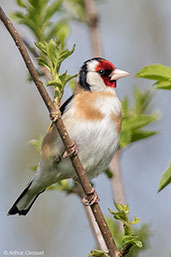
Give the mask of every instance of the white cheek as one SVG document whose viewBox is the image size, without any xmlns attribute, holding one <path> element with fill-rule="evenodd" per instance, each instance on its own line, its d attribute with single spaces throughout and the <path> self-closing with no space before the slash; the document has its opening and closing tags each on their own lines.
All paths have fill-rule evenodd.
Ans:
<svg viewBox="0 0 171 257">
<path fill-rule="evenodd" d="M 101 77 L 96 72 L 90 71 L 87 74 L 87 83 L 90 85 L 91 91 L 101 91 L 105 89 L 106 87 L 106 86 L 103 81 Z"/>
<path fill-rule="evenodd" d="M 88 63 L 88 71 L 94 71 L 97 69 L 95 69 L 98 64 L 98 61 L 94 60 L 92 60 L 92 61 Z"/>
</svg>

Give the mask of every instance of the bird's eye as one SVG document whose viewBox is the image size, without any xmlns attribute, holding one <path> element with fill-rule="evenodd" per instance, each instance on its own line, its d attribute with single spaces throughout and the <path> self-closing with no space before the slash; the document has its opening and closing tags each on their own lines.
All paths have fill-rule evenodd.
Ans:
<svg viewBox="0 0 171 257">
<path fill-rule="evenodd" d="M 105 70 L 100 69 L 100 70 L 97 71 L 99 74 L 103 76 L 104 74 L 105 76 Z"/>
<path fill-rule="evenodd" d="M 109 77 L 109 76 L 112 71 L 113 70 L 105 70 L 101 69 L 97 71 L 101 76 Z"/>
</svg>

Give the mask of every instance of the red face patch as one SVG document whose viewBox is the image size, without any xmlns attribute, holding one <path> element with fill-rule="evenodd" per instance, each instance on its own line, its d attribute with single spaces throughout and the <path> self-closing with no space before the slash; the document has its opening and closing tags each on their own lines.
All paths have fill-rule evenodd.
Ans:
<svg viewBox="0 0 171 257">
<path fill-rule="evenodd" d="M 101 70 L 99 69 L 106 70 L 113 70 L 115 67 L 112 63 L 107 60 L 101 60 L 103 61 L 99 61 L 99 63 L 96 67 L 96 71 Z"/>
<path fill-rule="evenodd" d="M 99 63 L 96 67 L 96 72 L 98 72 L 102 70 L 102 71 L 106 71 L 106 74 L 108 74 L 107 71 L 111 71 L 110 72 L 114 70 L 115 68 L 115 67 L 112 63 L 107 60 L 101 60 L 103 61 L 99 61 Z M 116 87 L 116 81 L 111 81 L 109 77 L 110 76 L 104 75 L 103 74 L 103 73 L 100 75 L 104 82 L 107 87 L 117 88 Z"/>
<path fill-rule="evenodd" d="M 106 86 L 109 87 L 116 88 L 116 81 L 111 81 L 109 77 L 101 76 L 101 77 L 103 80 Z"/>
</svg>

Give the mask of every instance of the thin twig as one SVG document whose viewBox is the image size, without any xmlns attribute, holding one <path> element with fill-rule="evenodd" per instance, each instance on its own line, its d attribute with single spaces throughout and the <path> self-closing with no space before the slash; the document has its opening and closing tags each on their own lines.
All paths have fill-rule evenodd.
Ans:
<svg viewBox="0 0 171 257">
<path fill-rule="evenodd" d="M 102 56 L 102 46 L 100 38 L 99 23 L 98 25 L 99 21 L 98 15 L 94 1 L 90 0 L 84 0 L 85 9 L 86 13 L 87 20 L 87 24 L 89 28 L 90 38 L 92 49 L 93 55 L 96 56 Z M 106 251 L 106 244 L 100 230 L 99 229 L 98 225 L 95 220 L 91 210 L 91 208 L 85 208 L 86 213 L 90 224 L 91 228 L 96 240 L 96 242 L 98 249 L 105 251 Z"/>
<path fill-rule="evenodd" d="M 58 118 L 54 123 L 59 133 L 69 154 L 71 152 L 72 142 L 65 127 L 60 114 L 51 100 L 41 80 L 40 79 L 38 74 L 30 58 L 22 40 L 20 36 L 16 30 L 13 25 L 4 12 L 0 6 L 0 17 L 5 26 L 11 35 L 19 50 L 28 69 L 43 100 L 45 104 L 49 111 L 50 115 L 57 114 Z M 100 208 L 99 203 L 91 204 L 91 208 L 102 234 L 108 249 L 111 257 L 119 257 L 120 253 L 116 246 L 106 222 Z M 82 187 L 84 192 L 87 196 L 91 195 L 93 188 L 89 182 L 86 174 L 79 159 L 78 155 L 71 155 L 71 159 L 73 166 L 75 169 L 80 183 Z"/>
<path fill-rule="evenodd" d="M 123 185 L 121 176 L 120 161 L 121 149 L 120 149 L 118 150 L 117 150 L 114 157 L 111 162 L 109 167 L 111 172 L 113 173 L 113 177 L 111 179 L 112 190 L 113 190 L 115 202 L 122 204 L 125 204 L 125 197 Z"/>
<path fill-rule="evenodd" d="M 101 56 L 102 54 L 102 46 L 100 38 L 99 23 L 99 17 L 94 0 L 84 0 L 85 9 L 86 11 L 87 23 L 89 28 L 91 44 L 92 48 L 93 55 L 96 56 Z"/>
<path fill-rule="evenodd" d="M 105 252 L 108 252 L 108 250 L 105 242 L 101 232 L 97 223 L 90 207 L 91 206 L 84 206 L 85 211 L 90 224 L 90 226 L 92 229 L 92 231 L 94 235 L 95 240 L 96 240 L 97 247 L 100 251 L 101 250 Z M 71 192 L 76 194 L 81 198 L 81 200 L 84 195 L 84 194 L 81 187 L 79 185 Z"/>
<path fill-rule="evenodd" d="M 111 179 L 111 185 L 114 197 L 113 197 L 115 201 L 116 202 L 121 204 L 125 204 L 125 196 L 124 191 L 123 184 L 121 176 L 120 160 L 121 150 L 120 148 L 119 150 L 117 150 L 109 166 L 110 171 L 112 172 L 113 176 Z M 120 232 L 121 231 L 123 231 L 123 225 L 121 221 L 118 221 L 119 225 Z"/>
<path fill-rule="evenodd" d="M 92 47 L 92 51 L 94 56 L 103 56 L 102 46 L 100 37 L 99 20 L 99 16 L 96 7 L 95 1 L 93 0 L 84 0 L 85 10 L 86 11 L 87 23 L 89 28 L 91 45 Z M 115 154 L 112 160 L 110 165 L 110 169 L 113 174 L 113 178 L 111 180 L 112 191 L 113 191 L 115 201 L 119 203 L 124 204 L 125 202 L 125 197 L 123 184 L 121 176 L 120 159 L 121 152 L 119 149 Z M 97 225 L 90 222 L 91 225 L 92 223 L 92 229 L 94 230 Z M 123 226 L 121 222 L 119 222 L 120 226 L 119 226 L 122 231 L 123 227 Z"/>
<path fill-rule="evenodd" d="M 109 252 L 108 251 L 106 244 L 104 240 L 101 232 L 97 224 L 94 216 L 90 207 L 91 206 L 87 206 L 86 208 L 85 206 L 85 210 L 91 227 L 95 238 L 96 240 L 97 247 L 100 251 L 101 250 L 105 252 Z"/>
</svg>

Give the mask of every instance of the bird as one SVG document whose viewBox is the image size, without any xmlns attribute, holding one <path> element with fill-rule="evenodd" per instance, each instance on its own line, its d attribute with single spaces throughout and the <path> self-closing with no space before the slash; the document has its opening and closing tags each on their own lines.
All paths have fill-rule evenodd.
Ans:
<svg viewBox="0 0 171 257">
<path fill-rule="evenodd" d="M 84 62 L 80 69 L 75 85 L 74 93 L 64 103 L 60 108 L 62 118 L 69 135 L 73 142 L 73 152 L 76 151 L 85 170 L 89 180 L 95 177 L 107 169 L 117 149 L 119 143 L 120 137 L 122 117 L 122 106 L 120 101 L 116 94 L 116 87 L 118 79 L 128 76 L 129 73 L 115 67 L 113 63 L 101 57 L 94 57 Z M 39 195 L 49 186 L 61 180 L 71 178 L 77 181 L 77 176 L 70 159 L 67 155 L 63 142 L 55 126 L 52 121 L 52 125 L 48 130 L 42 142 L 39 162 L 36 173 L 10 209 L 7 215 L 12 215 L 17 214 L 22 215 L 26 215 Z"/>
</svg>

